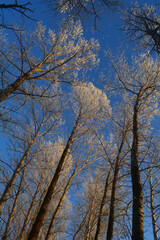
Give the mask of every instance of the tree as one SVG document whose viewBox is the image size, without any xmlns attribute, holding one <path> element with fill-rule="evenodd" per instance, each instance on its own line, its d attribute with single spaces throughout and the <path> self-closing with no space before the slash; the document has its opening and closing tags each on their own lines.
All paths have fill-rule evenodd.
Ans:
<svg viewBox="0 0 160 240">
<path fill-rule="evenodd" d="M 78 191 L 75 195 L 75 199 L 76 199 L 73 206 L 76 209 L 73 214 L 72 225 L 72 233 L 73 239 L 94 239 L 96 228 L 97 218 L 99 209 L 99 205 L 101 201 L 103 185 L 104 173 L 98 170 L 93 170 L 92 173 L 93 177 L 89 172 L 87 173 L 86 171 L 86 178 L 81 188 L 81 195 L 80 197 Z M 104 236 L 104 233 L 101 232 L 101 236 Z M 104 229 L 104 223 L 102 228 Z"/>
<path fill-rule="evenodd" d="M 25 167 L 22 173 L 21 179 L 19 184 L 18 191 L 17 191 L 13 206 L 9 217 L 7 222 L 6 225 L 5 231 L 3 235 L 2 240 L 6 240 L 8 238 L 9 232 L 11 225 L 12 221 L 14 217 L 15 212 L 18 200 L 20 194 L 22 189 L 22 185 L 24 181 L 25 173 Z"/>
<path fill-rule="evenodd" d="M 152 4 L 151 6 L 147 6 L 146 4 L 141 6 L 136 2 L 135 3 L 130 9 L 125 10 L 122 14 L 123 27 L 122 28 L 123 30 L 126 34 L 129 39 L 133 42 L 135 41 L 137 45 L 151 52 L 154 50 L 155 51 L 159 54 L 160 50 L 160 28 L 159 9 L 159 5 L 155 6 L 155 8 Z"/>
<path fill-rule="evenodd" d="M 11 141 L 13 142 L 12 147 L 15 148 L 14 156 L 15 156 L 18 151 L 17 159 L 20 161 L 16 162 L 16 166 L 13 172 L 9 181 L 8 181 L 3 193 L 0 199 L 0 210 L 1 210 L 11 190 L 16 179 L 21 171 L 25 165 L 28 157 L 34 148 L 41 140 L 45 138 L 45 136 L 55 130 L 61 123 L 61 115 L 62 111 L 60 108 L 60 101 L 59 90 L 55 85 L 55 89 L 49 90 L 50 94 L 57 95 L 54 99 L 48 99 L 41 97 L 38 103 L 31 99 L 28 103 L 25 109 L 25 112 L 21 111 L 23 122 L 13 128 L 13 124 L 8 130 L 10 130 L 9 133 L 12 137 Z M 19 113 L 20 116 L 20 110 Z"/>
<path fill-rule="evenodd" d="M 32 160 L 28 158 L 29 162 L 22 168 L 26 170 L 25 178 L 23 180 L 23 186 L 21 190 L 17 201 L 15 205 L 15 201 L 19 192 L 19 182 L 21 182 L 21 173 L 19 177 L 12 188 L 11 194 L 9 195 L 10 199 L 7 200 L 2 211 L 1 218 L 8 222 L 8 219 L 11 223 L 11 226 L 7 239 L 23 239 L 27 238 L 28 231 L 32 226 L 49 184 L 57 163 L 58 158 L 63 150 L 63 140 L 59 139 L 53 143 L 51 141 L 39 144 L 34 155 Z M 69 175 L 72 167 L 72 159 L 71 154 L 66 160 L 64 166 L 65 169 L 61 175 L 59 183 L 57 184 L 53 199 L 51 200 L 55 203 L 51 205 L 45 223 L 39 236 L 40 238 L 44 238 L 48 225 L 52 215 L 52 211 L 56 209 L 56 205 L 59 201 L 64 189 L 64 184 L 66 183 L 68 175 Z M 61 221 L 62 225 L 59 223 L 54 230 L 58 231 L 52 235 L 56 236 L 60 231 L 67 223 L 64 216 L 67 215 L 69 211 L 69 202 L 66 196 L 64 202 L 65 206 L 62 206 L 64 217 L 62 214 L 62 211 L 59 211 L 60 216 L 57 217 L 57 218 L 61 216 Z M 11 206 L 16 207 L 12 220 L 10 220 L 11 218 L 10 210 Z M 4 228 L 1 233 L 3 237 Z M 3 228 L 8 225 L 3 224 Z M 23 174 L 23 170 L 21 171 Z"/>
<path fill-rule="evenodd" d="M 50 8 L 57 11 L 61 13 L 66 13 L 71 14 L 72 17 L 84 17 L 84 18 L 88 17 L 88 13 L 91 17 L 94 16 L 95 20 L 100 17 L 100 11 L 102 11 L 102 9 L 106 7 L 109 9 L 114 9 L 121 4 L 121 1 L 117 0 L 96 0 L 98 1 L 86 0 L 61 0 L 63 1 L 57 0 L 46 0 L 46 2 Z"/>
<path fill-rule="evenodd" d="M 133 202 L 132 235 L 132 239 L 143 239 L 143 197 L 142 184 L 140 178 L 140 162 L 139 164 L 140 149 L 142 149 L 141 142 L 145 137 L 145 133 L 150 129 L 150 123 L 153 118 L 158 112 L 157 106 L 158 108 L 157 96 L 159 96 L 159 61 L 153 61 L 153 59 L 143 55 L 139 58 L 135 58 L 134 63 L 130 68 L 124 59 L 120 58 L 116 63 L 112 60 L 112 65 L 116 73 L 115 84 L 112 85 L 112 89 L 119 89 L 128 94 L 124 96 L 128 98 L 128 103 L 133 110 L 132 120 L 133 122 L 133 130 L 132 128 L 133 137 L 131 151 L 131 172 L 132 182 Z M 141 129 L 143 129 L 143 134 L 141 133 Z"/>
<path fill-rule="evenodd" d="M 66 82 L 70 84 L 74 82 L 77 74 L 81 69 L 91 69 L 97 62 L 96 57 L 96 53 L 99 47 L 98 42 L 92 39 L 90 42 L 86 41 L 83 37 L 83 31 L 80 22 L 75 23 L 71 21 L 69 22 L 63 22 L 63 23 L 57 35 L 50 29 L 48 33 L 48 37 L 46 37 L 45 31 L 45 27 L 39 24 L 34 32 L 30 33 L 29 34 L 23 31 L 14 31 L 15 41 L 13 44 L 8 44 L 5 38 L 1 34 L 1 52 L 0 50 L 2 64 L 1 69 L 1 79 L 0 102 L 4 101 L 10 97 L 17 97 L 22 95 L 36 97 L 37 95 L 37 84 L 45 87 L 39 96 L 45 96 L 45 91 L 56 82 Z M 35 50 L 39 53 L 37 57 L 34 55 Z"/>
<path fill-rule="evenodd" d="M 104 156 L 108 160 L 110 167 L 109 167 L 106 179 L 104 191 L 102 200 L 100 206 L 100 207 L 97 224 L 97 228 L 95 236 L 95 240 L 98 240 L 100 236 L 101 225 L 102 223 L 102 218 L 103 210 L 105 206 L 106 198 L 110 198 L 110 200 L 108 200 L 109 204 L 109 215 L 107 231 L 107 239 L 112 239 L 114 233 L 113 228 L 115 220 L 115 216 L 117 197 L 117 191 L 118 177 L 120 169 L 122 168 L 121 165 L 124 165 L 124 159 L 123 154 L 125 157 L 127 151 L 129 152 L 127 147 L 125 145 L 126 139 L 129 134 L 131 126 L 130 125 L 131 120 L 130 122 L 128 115 L 129 111 L 127 104 L 123 103 L 117 106 L 112 114 L 111 119 L 110 130 L 110 134 L 112 134 L 112 143 L 111 147 L 108 142 L 106 148 L 103 146 L 103 142 L 99 139 L 102 145 L 102 152 L 104 149 Z M 110 192 L 111 190 L 111 194 L 108 190 L 110 185 L 111 187 L 112 185 Z M 107 150 L 108 149 L 110 149 L 108 153 Z M 124 150 L 125 147 L 125 152 Z M 123 159 L 123 164 L 122 162 Z"/>
<path fill-rule="evenodd" d="M 112 240 L 113 238 L 113 232 L 114 232 L 113 228 L 115 220 L 115 213 L 117 189 L 118 177 L 121 163 L 123 159 L 122 155 L 124 150 L 125 144 L 127 137 L 129 134 L 131 126 L 130 119 L 127 115 L 129 112 L 129 110 L 126 104 L 124 102 L 124 106 L 120 106 L 122 116 L 117 116 L 117 118 L 119 119 L 115 120 L 115 130 L 117 137 L 118 141 L 119 140 L 117 144 L 117 155 L 115 159 L 114 160 L 114 166 L 112 166 L 114 170 L 112 183 L 112 187 L 110 201 L 109 217 L 107 231 L 107 240 Z M 126 151 L 125 149 L 126 153 L 128 150 L 128 146 Z M 115 119 L 116 115 L 116 113 L 114 116 Z M 118 113 L 118 108 L 117 111 Z M 113 132 L 114 134 L 114 129 Z M 124 160 L 123 163 L 124 165 Z"/>
<path fill-rule="evenodd" d="M 85 84 L 81 86 L 77 86 L 73 88 L 72 99 L 72 109 L 75 117 L 74 124 L 73 128 L 68 139 L 53 176 L 42 204 L 38 213 L 36 219 L 29 235 L 28 239 L 32 240 L 36 239 L 38 235 L 46 214 L 49 205 L 56 186 L 58 180 L 61 173 L 64 162 L 69 152 L 71 145 L 79 138 L 92 133 L 95 130 L 94 127 L 96 123 L 96 128 L 98 128 L 98 123 L 102 123 L 103 118 L 106 122 L 106 118 L 110 112 L 109 101 L 106 95 L 100 90 L 94 87 L 90 82 L 88 85 Z"/>
<path fill-rule="evenodd" d="M 156 137 L 152 135 L 148 142 L 150 143 L 148 147 L 149 147 L 148 157 L 149 159 L 148 181 L 148 187 L 149 191 L 148 198 L 147 198 L 149 206 L 148 207 L 151 214 L 152 223 L 153 235 L 154 240 L 158 240 L 158 234 L 160 230 L 159 225 L 159 212 L 160 208 L 158 197 L 159 199 L 159 160 L 158 162 L 160 152 L 159 151 L 159 136 L 156 136 Z"/>
<path fill-rule="evenodd" d="M 1 20 L 0 21 L 0 27 L 9 29 L 13 29 L 14 28 L 13 23 L 11 24 L 10 22 L 9 24 L 6 22 L 5 15 L 6 10 L 10 10 L 12 12 L 16 12 L 27 18 L 28 18 L 32 19 L 29 16 L 29 12 L 33 12 L 33 11 L 30 6 L 31 4 L 30 2 L 22 3 L 24 4 L 19 4 L 17 0 L 13 0 L 15 1 L 11 1 L 14 3 L 1 3 L 0 6 L 1 13 L 0 16 Z"/>
<path fill-rule="evenodd" d="M 68 179 L 61 197 L 60 198 L 59 202 L 52 216 L 51 222 L 50 222 L 48 230 L 46 235 L 45 240 L 49 240 L 52 234 L 52 230 L 55 223 L 58 212 L 59 212 L 65 198 L 67 194 L 69 188 L 72 187 L 71 184 L 77 175 L 80 175 L 80 172 L 89 167 L 89 165 L 95 163 L 93 162 L 97 161 L 98 156 L 97 151 L 98 146 L 96 145 L 97 141 L 91 136 L 89 136 L 87 141 L 81 143 L 80 152 L 84 151 L 81 153 L 77 154 L 77 145 L 76 148 L 76 155 L 74 158 L 74 151 L 72 151 L 73 165 L 73 169 Z M 90 142 L 90 137 L 93 140 L 91 141 Z M 95 145 L 94 143 L 95 141 Z"/>
</svg>

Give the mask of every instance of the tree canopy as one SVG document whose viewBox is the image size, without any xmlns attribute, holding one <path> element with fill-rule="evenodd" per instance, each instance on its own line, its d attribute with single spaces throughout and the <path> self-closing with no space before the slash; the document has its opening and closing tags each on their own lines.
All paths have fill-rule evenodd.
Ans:
<svg viewBox="0 0 160 240">
<path fill-rule="evenodd" d="M 160 224 L 159 183 L 160 171 L 159 130 L 160 66 L 159 55 L 160 45 L 159 4 L 155 2 L 151 5 L 141 4 L 139 0 L 132 4 L 113 0 L 72 0 L 48 0 L 37 3 L 13 1 L 0 3 L 0 132 L 1 136 L 0 161 L 0 234 L 1 240 L 48 240 L 52 239 L 81 240 L 120 239 L 129 240 L 160 239 Z M 98 18 L 99 23 L 93 31 L 92 29 Z"/>
</svg>

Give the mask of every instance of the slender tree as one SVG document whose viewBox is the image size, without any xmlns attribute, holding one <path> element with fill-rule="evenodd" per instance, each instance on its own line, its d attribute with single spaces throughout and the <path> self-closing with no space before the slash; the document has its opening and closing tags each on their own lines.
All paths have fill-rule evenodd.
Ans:
<svg viewBox="0 0 160 240">
<path fill-rule="evenodd" d="M 93 119 L 94 117 L 94 122 L 98 128 L 98 122 L 107 117 L 110 111 L 109 102 L 106 95 L 101 91 L 93 86 L 90 82 L 87 86 L 86 84 L 78 87 L 77 86 L 73 88 L 72 101 L 74 114 L 76 117 L 74 125 L 62 154 L 48 189 L 40 209 L 31 231 L 29 235 L 28 239 L 36 239 L 38 235 L 46 214 L 50 202 L 56 186 L 58 180 L 61 173 L 64 162 L 69 152 L 70 147 L 75 140 L 80 138 L 80 137 L 90 133 L 94 130 Z M 101 109 L 103 105 L 103 110 Z"/>
<path fill-rule="evenodd" d="M 134 62 L 138 68 L 136 70 L 133 64 L 133 68 L 129 68 L 127 64 L 121 59 L 116 63 L 112 62 L 114 70 L 116 71 L 116 80 L 118 80 L 115 84 L 112 89 L 118 88 L 117 86 L 132 97 L 132 101 L 130 101 L 131 106 L 133 106 L 133 128 L 132 132 L 133 134 L 133 138 L 131 152 L 131 173 L 132 181 L 133 203 L 133 207 L 132 230 L 132 239 L 143 239 L 143 197 L 142 184 L 140 178 L 139 158 L 140 150 L 140 125 L 141 121 L 143 121 L 143 126 L 145 130 L 146 131 L 150 124 L 150 122 L 154 115 L 158 113 L 156 108 L 157 106 L 157 97 L 159 86 L 159 64 L 158 59 L 155 63 L 152 58 L 147 58 L 146 56 L 142 56 L 138 59 L 137 57 Z"/>
<path fill-rule="evenodd" d="M 39 142 L 50 132 L 58 127 L 60 123 L 61 114 L 59 102 L 59 96 L 57 96 L 52 102 L 48 99 L 46 100 L 45 98 L 41 100 L 38 104 L 31 100 L 29 105 L 28 106 L 28 110 L 26 107 L 26 112 L 24 116 L 24 119 L 23 124 L 19 125 L 19 130 L 17 127 L 14 129 L 10 129 L 10 133 L 12 136 L 12 140 L 16 140 L 16 144 L 15 148 L 22 152 L 21 158 L 20 159 L 16 166 L 10 179 L 7 184 L 3 193 L 0 199 L 0 210 L 1 210 L 8 197 L 9 193 L 11 190 L 15 181 L 23 167 L 25 166 L 27 158 L 31 151 L 34 146 L 35 145 Z M 41 111 L 41 116 L 39 115 L 39 111 Z M 32 129 L 33 124 L 34 124 L 34 128 Z M 55 108 L 53 111 L 53 105 L 54 107 Z"/>
</svg>

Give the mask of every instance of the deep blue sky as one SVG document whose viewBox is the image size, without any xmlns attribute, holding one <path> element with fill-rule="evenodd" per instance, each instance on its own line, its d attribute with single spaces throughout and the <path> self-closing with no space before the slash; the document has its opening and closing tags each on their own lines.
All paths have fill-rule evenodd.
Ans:
<svg viewBox="0 0 160 240">
<path fill-rule="evenodd" d="M 99 53 L 100 63 L 98 67 L 88 74 L 90 80 L 94 82 L 95 85 L 101 87 L 99 83 L 99 76 L 102 71 L 104 74 L 108 71 L 106 69 L 108 66 L 108 61 L 106 56 L 105 58 L 105 50 L 110 49 L 113 54 L 118 54 L 119 51 L 125 51 L 130 58 L 133 52 L 130 44 L 124 43 L 124 37 L 122 33 L 119 29 L 121 27 L 120 16 L 114 12 L 108 12 L 102 11 L 100 18 L 97 23 L 97 30 L 93 30 L 93 26 L 94 24 L 93 20 L 88 21 L 84 21 L 83 25 L 84 29 L 84 35 L 88 40 L 93 37 L 99 40 L 100 45 L 100 49 Z M 46 7 L 44 3 L 41 3 L 37 0 L 33 0 L 31 8 L 35 11 L 28 15 L 37 20 L 42 21 L 42 23 L 53 30 L 58 31 L 58 25 L 60 20 L 60 16 L 53 16 L 53 13 Z M 19 14 L 14 14 L 10 11 L 5 13 L 5 21 L 15 21 L 20 20 Z M 25 23 L 27 27 L 34 27 L 35 23 L 33 20 L 25 19 Z M 147 1 L 139 0 L 138 2 L 142 4 L 145 3 L 151 4 L 156 1 Z M 153 240 L 152 235 L 147 234 L 147 236 L 145 236 L 145 240 Z M 132 2 L 125 0 L 124 3 L 125 6 L 129 5 Z M 12 2 L 11 0 L 7 2 Z"/>
</svg>

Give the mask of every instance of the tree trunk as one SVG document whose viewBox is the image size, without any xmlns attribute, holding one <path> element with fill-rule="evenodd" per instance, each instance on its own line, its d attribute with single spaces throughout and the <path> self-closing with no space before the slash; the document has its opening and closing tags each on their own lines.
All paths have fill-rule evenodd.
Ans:
<svg viewBox="0 0 160 240">
<path fill-rule="evenodd" d="M 71 182 L 74 177 L 76 173 L 77 172 L 74 172 L 69 179 L 66 185 L 62 195 L 59 202 L 57 207 L 56 208 L 55 212 L 54 212 L 49 226 L 45 240 L 49 240 L 51 235 L 53 226 L 56 219 L 56 217 L 59 211 L 65 197 Z"/>
<path fill-rule="evenodd" d="M 100 208 L 98 218 L 97 227 L 95 236 L 95 240 L 98 240 L 100 235 L 101 226 L 102 222 L 102 218 L 103 210 L 105 203 L 106 198 L 108 190 L 109 182 L 109 178 L 111 173 L 112 167 L 111 167 L 107 175 L 105 186 L 103 197 L 102 199 Z"/>
<path fill-rule="evenodd" d="M 115 207 L 116 197 L 117 181 L 119 170 L 119 164 L 120 158 L 122 151 L 123 145 L 125 140 L 125 136 L 122 136 L 122 141 L 120 147 L 118 151 L 118 153 L 115 164 L 114 177 L 113 176 L 112 190 L 110 204 L 110 209 L 108 225 L 107 234 L 107 238 L 105 239 L 109 240 L 112 240 L 113 236 L 113 229 L 115 217 Z"/>
<path fill-rule="evenodd" d="M 154 240 L 158 240 L 158 233 L 157 229 L 156 218 L 154 209 L 153 200 L 153 195 L 154 197 L 153 190 L 152 182 L 151 169 L 150 172 L 149 180 L 150 188 L 150 206 L 151 210 L 152 222 L 153 232 Z"/>
<path fill-rule="evenodd" d="M 134 107 L 133 124 L 133 139 L 131 153 L 131 172 L 132 184 L 133 200 L 133 204 L 132 223 L 132 240 L 143 240 L 144 236 L 143 235 L 143 195 L 141 182 L 140 177 L 140 173 L 138 163 L 138 151 L 139 141 L 138 122 L 138 109 L 140 92 L 137 96 L 136 102 Z"/>
<path fill-rule="evenodd" d="M 24 239 L 24 237 L 27 226 L 30 216 L 31 213 L 35 203 L 35 201 L 41 187 L 43 179 L 43 177 L 41 177 L 40 181 L 37 187 L 36 191 L 34 195 L 28 211 L 25 219 L 23 225 L 21 232 L 18 238 L 19 240 Z"/>
<path fill-rule="evenodd" d="M 29 235 L 28 240 L 37 240 L 37 238 L 44 220 L 50 202 L 57 182 L 59 178 L 62 168 L 64 162 L 71 144 L 72 144 L 73 137 L 75 133 L 76 129 L 78 125 L 79 117 L 78 118 L 72 131 L 65 148 L 63 152 L 57 167 L 54 175 L 48 189 L 42 204 L 38 213 L 35 221 Z"/>
<path fill-rule="evenodd" d="M 86 219 L 88 215 L 88 213 L 87 211 L 81 223 L 78 228 L 73 237 L 73 240 L 75 240 L 78 234 L 81 230 L 85 224 L 86 223 Z"/>
<path fill-rule="evenodd" d="M 38 213 L 41 206 L 41 202 L 42 203 L 45 196 L 48 188 L 45 188 L 43 192 L 39 198 L 36 202 L 35 208 L 32 210 L 33 214 L 31 215 L 29 219 L 29 223 L 27 225 L 27 232 L 25 232 L 25 235 L 24 240 L 27 240 L 32 228 L 35 221 Z M 18 240 L 22 240 L 21 238 Z"/>
<path fill-rule="evenodd" d="M 25 174 L 25 168 L 22 173 L 22 175 L 18 189 L 17 194 L 16 192 L 16 197 L 13 205 L 11 213 L 7 222 L 5 231 L 3 235 L 2 240 L 7 240 L 8 236 L 8 235 L 10 228 L 14 215 L 16 209 L 19 196 L 21 191 L 24 178 Z"/>
<path fill-rule="evenodd" d="M 15 180 L 18 176 L 19 173 L 22 168 L 25 161 L 31 149 L 34 144 L 35 139 L 37 138 L 39 129 L 38 130 L 35 135 L 34 138 L 29 145 L 29 146 L 25 152 L 19 163 L 14 171 L 14 172 L 9 182 L 6 187 L 0 200 L 0 212 L 4 204 L 7 199 L 9 193 L 13 186 Z"/>
<path fill-rule="evenodd" d="M 88 221 L 86 225 L 85 234 L 84 239 L 87 240 L 92 239 L 92 236 L 91 236 L 93 228 L 93 220 L 94 222 L 93 215 L 93 211 L 95 208 L 95 204 L 97 196 L 97 191 L 99 188 L 98 183 L 96 183 L 95 192 L 94 190 L 94 195 L 91 201 L 91 205 L 89 210 L 89 214 Z"/>
</svg>

